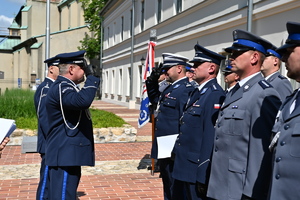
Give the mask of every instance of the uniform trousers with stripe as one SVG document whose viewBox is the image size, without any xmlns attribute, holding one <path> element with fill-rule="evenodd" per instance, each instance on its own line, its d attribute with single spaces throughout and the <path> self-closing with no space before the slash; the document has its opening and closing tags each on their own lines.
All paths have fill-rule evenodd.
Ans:
<svg viewBox="0 0 300 200">
<path fill-rule="evenodd" d="M 44 200 L 49 199 L 48 196 L 48 189 L 49 179 L 48 166 L 45 165 L 45 154 L 40 154 L 41 158 L 40 176 L 40 179 L 37 190 L 36 197 L 37 200 Z"/>
<path fill-rule="evenodd" d="M 62 167 L 54 166 L 49 166 L 49 199 L 54 200 L 77 200 L 77 190 L 81 176 L 81 166 L 60 166 Z"/>
</svg>

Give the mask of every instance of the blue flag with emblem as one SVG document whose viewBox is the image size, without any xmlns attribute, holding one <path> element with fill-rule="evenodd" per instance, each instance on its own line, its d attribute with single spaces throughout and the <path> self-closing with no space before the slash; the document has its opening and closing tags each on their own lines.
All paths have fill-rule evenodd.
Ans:
<svg viewBox="0 0 300 200">
<path fill-rule="evenodd" d="M 149 108 L 150 102 L 148 97 L 147 90 L 145 82 L 147 78 L 150 74 L 154 65 L 154 48 L 156 44 L 155 42 L 151 41 L 148 44 L 148 49 L 145 63 L 145 67 L 143 75 L 143 88 L 141 98 L 140 113 L 138 121 L 138 127 L 140 128 L 150 121 L 150 112 Z"/>
</svg>

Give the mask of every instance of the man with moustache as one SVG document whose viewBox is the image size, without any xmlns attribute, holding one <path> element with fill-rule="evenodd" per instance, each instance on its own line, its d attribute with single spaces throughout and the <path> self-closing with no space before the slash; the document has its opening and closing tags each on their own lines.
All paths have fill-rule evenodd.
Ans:
<svg viewBox="0 0 300 200">
<path fill-rule="evenodd" d="M 270 148 L 273 152 L 273 169 L 271 179 L 271 184 L 269 196 L 269 200 L 283 200 L 281 199 L 289 200 L 300 199 L 299 183 L 300 177 L 300 167 L 299 169 L 300 155 L 300 106 L 298 106 L 300 102 L 299 88 L 294 91 L 292 95 L 288 96 L 278 112 L 275 124 L 272 131 L 274 132 L 275 136 L 271 143 Z M 300 82 L 300 23 L 294 22 L 287 22 L 286 26 L 289 35 L 285 44 L 277 49 L 276 52 L 282 54 L 282 60 L 285 64 L 287 69 L 287 76 L 295 81 Z"/>
<path fill-rule="evenodd" d="M 260 72 L 261 65 L 265 56 L 266 50 L 270 48 L 271 44 L 267 41 L 249 32 L 241 30 L 233 30 L 233 37 L 234 41 L 231 47 L 226 48 L 225 51 L 231 53 L 229 58 L 231 62 L 232 71 L 239 75 L 240 80 L 226 97 L 223 105 L 220 110 L 216 126 L 214 145 L 210 177 L 207 196 L 214 199 L 225 200 L 242 199 L 240 200 L 266 199 L 269 187 L 269 180 L 271 168 L 271 155 L 268 147 L 270 142 L 272 126 L 273 126 L 278 109 L 281 103 L 279 96 L 275 89 L 265 80 Z"/>
</svg>

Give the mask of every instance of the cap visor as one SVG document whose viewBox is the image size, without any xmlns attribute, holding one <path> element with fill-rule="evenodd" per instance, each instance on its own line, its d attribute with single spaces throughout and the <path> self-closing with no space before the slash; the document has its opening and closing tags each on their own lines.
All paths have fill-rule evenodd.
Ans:
<svg viewBox="0 0 300 200">
<path fill-rule="evenodd" d="M 287 48 L 291 48 L 297 46 L 297 44 L 284 44 L 284 45 L 280 47 L 275 50 L 276 52 L 281 54 L 287 51 Z"/>
</svg>

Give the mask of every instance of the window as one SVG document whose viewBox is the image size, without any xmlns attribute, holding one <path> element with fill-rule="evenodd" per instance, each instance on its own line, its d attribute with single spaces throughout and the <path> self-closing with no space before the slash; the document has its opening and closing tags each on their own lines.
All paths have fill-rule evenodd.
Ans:
<svg viewBox="0 0 300 200">
<path fill-rule="evenodd" d="M 124 18 L 122 15 L 121 20 L 121 41 L 123 41 L 124 37 L 123 32 L 124 34 Z"/>
<path fill-rule="evenodd" d="M 107 27 L 107 46 L 109 47 L 110 33 L 110 29 L 111 28 Z"/>
<path fill-rule="evenodd" d="M 131 9 L 130 11 L 130 33 L 129 37 L 133 36 L 132 35 L 133 23 L 133 21 L 132 23 L 133 17 L 133 13 Z"/>
<path fill-rule="evenodd" d="M 158 0 L 157 13 L 157 23 L 160 23 L 161 22 L 161 18 L 162 6 L 162 0 Z"/>
<path fill-rule="evenodd" d="M 182 0 L 176 0 L 176 12 L 177 14 L 181 12 L 182 10 Z"/>
<path fill-rule="evenodd" d="M 141 24 L 141 29 L 143 32 L 144 28 L 144 1 L 142 1 L 141 4 L 141 21 L 140 26 Z"/>
<path fill-rule="evenodd" d="M 112 32 L 113 36 L 113 40 L 112 45 L 115 45 L 117 41 L 116 40 L 116 22 L 114 22 L 113 29 L 113 34 Z"/>
<path fill-rule="evenodd" d="M 119 69 L 119 73 L 118 88 L 118 95 L 122 95 L 122 90 L 123 80 L 122 69 Z"/>
</svg>

